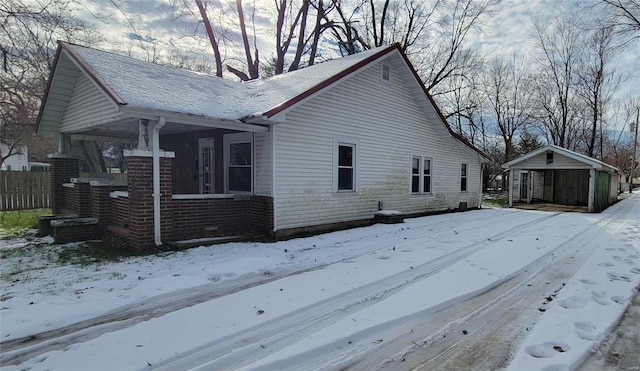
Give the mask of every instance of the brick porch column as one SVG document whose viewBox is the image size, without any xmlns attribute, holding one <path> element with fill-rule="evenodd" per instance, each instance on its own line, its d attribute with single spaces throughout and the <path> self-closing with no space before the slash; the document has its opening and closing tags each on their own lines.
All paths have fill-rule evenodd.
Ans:
<svg viewBox="0 0 640 371">
<path fill-rule="evenodd" d="M 66 154 L 50 154 L 48 157 L 51 163 L 50 172 L 51 194 L 50 204 L 52 210 L 52 214 L 60 214 L 63 212 L 64 204 L 64 189 L 62 185 L 64 183 L 69 183 L 71 178 L 75 178 L 79 177 L 79 159 Z"/>
<path fill-rule="evenodd" d="M 128 180 L 129 224 L 129 244 L 136 249 L 143 249 L 155 247 L 154 234 L 153 189 L 153 162 L 152 151 L 140 150 L 133 150 L 124 152 L 127 164 Z M 172 213 L 171 209 L 172 195 L 172 159 L 175 153 L 161 151 L 160 155 L 161 233 L 162 239 L 170 238 L 172 230 Z"/>
</svg>

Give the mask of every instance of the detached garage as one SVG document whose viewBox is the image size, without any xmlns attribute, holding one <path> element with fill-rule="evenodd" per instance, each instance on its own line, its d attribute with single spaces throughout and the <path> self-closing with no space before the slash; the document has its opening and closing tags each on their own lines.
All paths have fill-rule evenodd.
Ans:
<svg viewBox="0 0 640 371">
<path fill-rule="evenodd" d="M 503 165 L 509 177 L 509 206 L 513 207 L 513 203 L 526 203 L 541 202 L 572 206 L 585 206 L 588 212 L 600 212 L 616 201 L 619 191 L 622 174 L 620 170 L 603 162 L 558 146 L 552 145 L 536 150 Z"/>
</svg>

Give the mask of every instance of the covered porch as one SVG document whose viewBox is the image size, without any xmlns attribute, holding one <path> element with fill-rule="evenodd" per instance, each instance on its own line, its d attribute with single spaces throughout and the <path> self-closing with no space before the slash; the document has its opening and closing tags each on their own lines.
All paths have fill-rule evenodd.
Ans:
<svg viewBox="0 0 640 371">
<path fill-rule="evenodd" d="M 76 239 L 97 238 L 117 238 L 133 248 L 142 249 L 166 245 L 185 246 L 185 240 L 204 243 L 230 237 L 255 238 L 267 236 L 273 231 L 273 199 L 268 195 L 257 195 L 255 191 L 256 173 L 256 142 L 262 143 L 270 131 L 267 126 L 241 123 L 218 122 L 210 120 L 196 124 L 187 124 L 162 116 L 152 119 L 147 116 L 126 118 L 102 123 L 74 133 L 61 133 L 58 153 L 51 155 L 53 215 L 75 215 L 82 220 L 82 227 L 53 235 L 60 242 Z M 105 177 L 79 178 L 78 159 L 68 155 L 70 141 L 75 139 L 135 143 L 135 149 L 124 151 L 127 178 L 126 182 L 115 182 Z M 95 219 L 95 223 L 87 223 L 87 219 Z"/>
</svg>

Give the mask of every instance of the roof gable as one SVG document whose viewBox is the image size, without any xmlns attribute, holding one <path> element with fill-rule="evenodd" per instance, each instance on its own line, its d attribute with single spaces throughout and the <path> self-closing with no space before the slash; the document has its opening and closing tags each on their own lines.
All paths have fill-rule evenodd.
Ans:
<svg viewBox="0 0 640 371">
<path fill-rule="evenodd" d="M 508 169 L 518 164 L 528 160 L 546 152 L 554 152 L 590 166 L 595 169 L 601 169 L 613 172 L 622 172 L 615 167 L 593 158 L 555 145 L 549 145 L 528 153 L 518 158 L 503 164 L 503 168 Z"/>
<path fill-rule="evenodd" d="M 129 57 L 60 41 L 51 78 L 48 85 L 38 121 L 38 132 L 44 121 L 60 119 L 60 111 L 52 115 L 53 104 L 48 101 L 52 90 L 59 91 L 61 82 L 57 75 L 72 61 L 78 70 L 87 75 L 117 105 L 161 115 L 165 113 L 175 113 L 212 119 L 251 122 L 269 120 L 273 121 L 276 117 L 302 101 L 347 78 L 361 69 L 392 55 L 399 60 L 408 73 L 405 78 L 418 99 L 435 110 L 442 126 L 450 135 L 486 158 L 484 154 L 459 135 L 451 130 L 444 117 L 422 83 L 417 73 L 398 44 L 381 47 L 272 77 L 268 79 L 243 82 L 222 79 L 218 77 L 146 62 Z M 69 92 L 64 99 L 68 105 Z"/>
</svg>

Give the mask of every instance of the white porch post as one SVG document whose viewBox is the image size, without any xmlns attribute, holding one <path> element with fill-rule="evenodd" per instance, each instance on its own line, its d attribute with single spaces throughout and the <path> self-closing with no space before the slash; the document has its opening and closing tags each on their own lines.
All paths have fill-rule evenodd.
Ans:
<svg viewBox="0 0 640 371">
<path fill-rule="evenodd" d="M 59 136 L 58 143 L 58 153 L 61 154 L 69 154 L 70 152 L 71 147 L 70 142 L 70 135 L 61 133 Z"/>
<path fill-rule="evenodd" d="M 514 171 L 510 169 L 507 172 L 509 179 L 508 189 L 509 201 L 509 207 L 513 207 L 513 199 L 514 179 Z"/>
<path fill-rule="evenodd" d="M 595 190 L 595 184 L 596 170 L 592 168 L 591 168 L 589 172 L 589 181 L 588 202 L 588 212 L 590 213 L 594 212 Z"/>
</svg>

